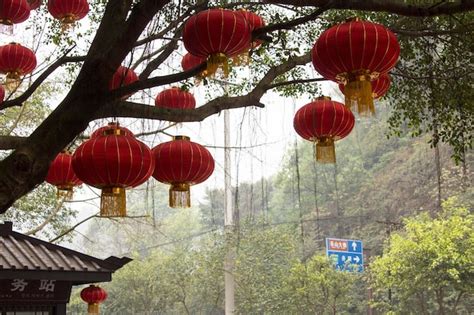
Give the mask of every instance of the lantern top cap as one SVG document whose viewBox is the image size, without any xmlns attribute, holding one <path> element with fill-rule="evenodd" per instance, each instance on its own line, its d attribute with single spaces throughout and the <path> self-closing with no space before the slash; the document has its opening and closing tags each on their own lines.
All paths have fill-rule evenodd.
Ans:
<svg viewBox="0 0 474 315">
<path fill-rule="evenodd" d="M 316 100 L 331 100 L 331 97 L 322 95 L 322 96 L 317 97 Z"/>
<path fill-rule="evenodd" d="M 103 135 L 106 136 L 111 135 L 122 136 L 123 136 L 127 133 L 123 130 L 118 128 L 110 128 L 112 129 L 107 129 L 103 131 Z"/>
<path fill-rule="evenodd" d="M 346 21 L 347 22 L 359 22 L 363 20 L 359 17 L 354 16 L 354 17 L 347 18 Z"/>
<path fill-rule="evenodd" d="M 183 140 L 190 141 L 190 137 L 182 135 L 175 135 L 177 136 L 173 136 L 173 140 Z"/>
</svg>

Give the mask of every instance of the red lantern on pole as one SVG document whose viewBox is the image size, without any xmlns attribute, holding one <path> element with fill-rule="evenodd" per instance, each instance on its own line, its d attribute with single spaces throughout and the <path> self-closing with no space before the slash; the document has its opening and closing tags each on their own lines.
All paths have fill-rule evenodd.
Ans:
<svg viewBox="0 0 474 315">
<path fill-rule="evenodd" d="M 372 93 L 370 81 L 377 79 L 379 75 L 386 73 L 395 66 L 399 58 L 400 48 L 396 36 L 381 24 L 354 19 L 347 22 L 334 26 L 323 32 L 314 45 L 312 51 L 312 59 L 315 69 L 325 78 L 345 85 L 345 102 L 348 107 L 358 111 L 362 115 L 367 115 L 374 112 Z"/>
<path fill-rule="evenodd" d="M 5 25 L 9 25 L 9 26 L 23 22 L 28 19 L 30 12 L 30 6 L 26 0 L 2 0 L 0 3 L 0 23 Z"/>
<path fill-rule="evenodd" d="M 63 152 L 58 154 L 51 164 L 46 178 L 46 182 L 57 187 L 57 194 L 58 198 L 63 197 L 66 199 L 71 199 L 73 195 L 73 187 L 81 185 L 82 181 L 77 177 L 72 167 L 72 155 L 68 152 Z"/>
<path fill-rule="evenodd" d="M 109 90 L 112 90 L 126 86 L 139 80 L 139 79 L 135 72 L 131 69 L 123 66 L 120 66 L 114 74 L 110 82 L 109 83 Z M 132 95 L 133 94 L 128 94 L 130 95 L 123 96 L 122 99 L 126 99 Z"/>
<path fill-rule="evenodd" d="M 157 95 L 155 99 L 155 106 L 159 107 L 175 109 L 191 109 L 195 108 L 196 104 L 195 98 L 192 94 L 177 87 L 173 87 L 168 89 L 164 90 Z"/>
<path fill-rule="evenodd" d="M 99 314 L 99 304 L 103 302 L 107 299 L 108 295 L 106 291 L 102 288 L 98 286 L 92 285 L 88 287 L 83 289 L 80 294 L 81 298 L 84 302 L 88 303 L 88 314 Z"/>
<path fill-rule="evenodd" d="M 36 66 L 36 57 L 33 51 L 17 43 L 11 43 L 0 47 L 0 73 L 6 74 L 6 80 L 5 87 L 9 90 L 15 90 L 21 82 L 21 77 L 32 72 Z"/>
<path fill-rule="evenodd" d="M 183 32 L 183 41 L 187 51 L 195 56 L 207 59 L 207 71 L 206 75 L 213 75 L 220 66 L 226 76 L 229 72 L 228 59 L 241 53 L 245 48 L 249 47 L 251 39 L 251 31 L 248 22 L 241 13 L 223 9 L 209 9 L 198 13 L 189 18 L 185 24 Z"/>
<path fill-rule="evenodd" d="M 144 182 L 150 177 L 154 167 L 153 158 L 151 151 L 146 145 L 133 137 L 128 135 L 121 129 L 111 124 L 110 128 L 104 129 L 103 134 L 94 137 L 80 145 L 76 150 L 73 156 L 72 166 L 78 178 L 88 185 L 101 189 L 101 216 L 108 217 L 117 216 L 126 217 L 126 202 L 125 189 L 138 186 Z"/>
<path fill-rule="evenodd" d="M 63 31 L 73 27 L 76 22 L 86 16 L 89 10 L 89 6 L 87 0 L 48 0 L 48 10 L 52 16 L 60 21 Z"/>
<path fill-rule="evenodd" d="M 153 173 L 154 178 L 163 183 L 171 185 L 169 192 L 169 205 L 174 208 L 181 207 L 190 207 L 190 186 L 203 182 L 211 175 L 214 169 L 214 159 L 208 150 L 199 144 L 190 141 L 190 138 L 185 136 L 175 136 L 172 141 L 167 142 L 160 144 L 152 149 L 155 160 L 155 169 Z"/>
<path fill-rule="evenodd" d="M 299 109 L 295 115 L 294 120 L 294 127 L 297 133 L 305 139 L 316 143 L 316 160 L 322 163 L 336 163 L 334 141 L 344 138 L 350 133 L 354 126 L 355 121 L 354 116 L 350 110 L 345 107 L 342 103 L 331 101 L 329 97 L 322 97 Z"/>
<path fill-rule="evenodd" d="M 390 76 L 387 74 L 381 74 L 378 78 L 378 79 L 371 81 L 372 93 L 373 100 L 378 99 L 386 94 L 389 89 L 391 83 Z M 344 93 L 344 88 L 346 87 L 342 84 L 339 84 L 339 88 L 342 93 Z"/>
</svg>

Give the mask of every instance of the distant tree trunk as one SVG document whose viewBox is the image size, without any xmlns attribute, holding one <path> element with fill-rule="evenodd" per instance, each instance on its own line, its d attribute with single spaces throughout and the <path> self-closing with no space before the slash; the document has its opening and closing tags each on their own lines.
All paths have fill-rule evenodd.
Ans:
<svg viewBox="0 0 474 315">
<path fill-rule="evenodd" d="M 337 229 L 338 237 L 342 237 L 344 232 L 343 227 L 342 220 L 343 216 L 343 212 L 339 205 L 339 195 L 337 181 L 337 176 L 338 172 L 337 167 L 337 163 L 335 163 L 334 166 L 334 170 L 333 175 L 335 191 L 335 199 L 336 215 Z"/>
<path fill-rule="evenodd" d="M 305 255 L 305 248 L 304 231 L 304 227 L 303 214 L 301 202 L 300 178 L 299 161 L 299 157 L 297 141 L 296 138 L 294 143 L 295 155 L 295 161 L 296 181 L 297 187 L 296 191 L 297 195 L 297 205 L 299 213 L 300 229 L 300 234 L 302 250 L 302 256 L 304 259 Z"/>
</svg>

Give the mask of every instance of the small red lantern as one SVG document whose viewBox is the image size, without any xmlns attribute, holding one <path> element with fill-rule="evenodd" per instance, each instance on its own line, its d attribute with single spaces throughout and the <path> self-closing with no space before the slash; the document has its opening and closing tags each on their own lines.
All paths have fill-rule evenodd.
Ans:
<svg viewBox="0 0 474 315">
<path fill-rule="evenodd" d="M 297 133 L 302 137 L 307 140 L 315 142 L 316 146 L 316 160 L 322 163 L 336 163 L 334 141 L 344 138 L 350 133 L 354 126 L 355 122 L 354 116 L 350 110 L 345 107 L 342 103 L 331 101 L 329 97 L 322 97 L 299 109 L 295 115 L 294 120 L 294 127 Z"/>
<path fill-rule="evenodd" d="M 30 9 L 33 10 L 34 10 L 40 7 L 42 3 L 42 0 L 28 0 L 29 6 L 30 4 Z"/>
<path fill-rule="evenodd" d="M 196 104 L 195 98 L 192 94 L 177 87 L 172 87 L 161 92 L 156 96 L 155 101 L 155 106 L 159 107 L 175 109 L 191 109 L 195 108 Z"/>
<path fill-rule="evenodd" d="M 5 90 L 3 86 L 4 85 L 0 85 L 0 104 L 4 101 L 5 95 Z"/>
<path fill-rule="evenodd" d="M 314 45 L 312 52 L 312 59 L 315 69 L 325 78 L 341 83 L 345 85 L 345 100 L 346 106 L 355 109 L 362 115 L 374 112 L 371 86 L 370 81 L 374 80 L 394 67 L 398 60 L 400 52 L 400 48 L 396 36 L 382 25 L 370 22 L 354 19 L 347 22 L 334 26 L 323 32 Z"/>
<path fill-rule="evenodd" d="M 182 68 L 185 72 L 186 71 L 190 70 L 200 65 L 201 63 L 206 62 L 206 58 L 200 57 L 195 56 L 189 53 L 186 53 L 183 57 L 181 63 Z"/>
<path fill-rule="evenodd" d="M 0 23 L 6 25 L 10 25 L 17 24 L 23 22 L 28 19 L 30 12 L 30 6 L 26 0 L 2 0 L 0 3 Z"/>
<path fill-rule="evenodd" d="M 52 16 L 60 21 L 64 31 L 74 26 L 75 22 L 85 17 L 89 10 L 89 6 L 87 0 L 48 0 L 48 10 Z"/>
<path fill-rule="evenodd" d="M 381 74 L 376 80 L 369 82 L 371 83 L 372 93 L 373 100 L 378 99 L 386 94 L 389 89 L 391 82 L 390 78 L 388 74 Z M 345 87 L 343 84 L 339 84 L 339 88 L 342 93 L 344 93 Z M 369 112 L 373 115 L 376 112 Z"/>
<path fill-rule="evenodd" d="M 58 154 L 51 164 L 46 178 L 46 182 L 57 187 L 57 194 L 58 198 L 63 197 L 68 200 L 72 198 L 73 194 L 73 187 L 81 185 L 82 181 L 77 177 L 72 168 L 72 155 L 68 152 L 63 152 Z"/>
<path fill-rule="evenodd" d="M 21 77 L 32 72 L 35 68 L 37 63 L 35 55 L 33 51 L 17 43 L 11 43 L 0 47 L 0 72 L 6 75 L 6 81 L 5 85 L 8 90 L 15 90 L 21 82 Z"/>
<path fill-rule="evenodd" d="M 205 181 L 212 173 L 214 169 L 214 159 L 208 150 L 199 144 L 190 141 L 190 138 L 185 136 L 175 136 L 172 141 L 167 142 L 160 144 L 152 149 L 155 160 L 155 169 L 153 175 L 154 178 L 163 183 L 171 185 L 169 192 L 169 205 L 174 208 L 179 207 L 190 207 L 190 186 Z"/>
<path fill-rule="evenodd" d="M 78 178 L 88 185 L 101 189 L 101 216 L 107 217 L 118 216 L 126 216 L 126 202 L 125 189 L 138 186 L 147 180 L 153 171 L 154 164 L 151 150 L 143 143 L 133 137 L 128 135 L 121 129 L 116 127 L 116 125 L 110 125 L 110 128 L 104 129 L 103 134 L 95 136 L 82 144 L 77 148 L 73 156 L 72 166 Z"/>
<path fill-rule="evenodd" d="M 190 53 L 198 57 L 207 58 L 207 71 L 206 75 L 213 75 L 221 66 L 226 76 L 229 72 L 228 59 L 239 54 L 244 50 L 249 47 L 251 39 L 251 31 L 248 22 L 241 13 L 223 9 L 209 9 L 198 13 L 189 18 L 185 24 L 183 32 L 183 41 L 186 48 Z"/>
<path fill-rule="evenodd" d="M 108 295 L 106 291 L 102 288 L 98 286 L 92 285 L 88 287 L 83 289 L 80 294 L 82 300 L 88 303 L 88 314 L 99 314 L 99 304 L 103 302 L 107 299 Z"/>
<path fill-rule="evenodd" d="M 123 66 L 120 66 L 114 74 L 110 82 L 109 83 L 109 90 L 113 90 L 130 84 L 135 82 L 139 80 L 139 79 L 135 72 L 131 69 Z M 126 99 L 132 95 L 133 94 L 128 94 L 130 95 L 123 96 L 122 99 Z"/>
</svg>

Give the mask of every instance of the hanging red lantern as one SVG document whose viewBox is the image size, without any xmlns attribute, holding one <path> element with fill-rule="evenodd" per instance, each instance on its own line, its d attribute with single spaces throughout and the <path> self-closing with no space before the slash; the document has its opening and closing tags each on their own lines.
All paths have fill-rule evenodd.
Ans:
<svg viewBox="0 0 474 315">
<path fill-rule="evenodd" d="M 390 76 L 387 74 L 381 74 L 376 80 L 369 82 L 371 83 L 372 93 L 373 100 L 378 99 L 386 94 L 389 89 L 391 83 Z M 345 86 L 343 84 L 339 84 L 339 88 L 342 93 L 344 93 Z M 376 113 L 372 112 L 370 113 L 374 114 Z"/>
<path fill-rule="evenodd" d="M 307 140 L 315 142 L 316 146 L 316 160 L 322 163 L 336 163 L 334 141 L 344 138 L 350 133 L 354 126 L 355 122 L 354 114 L 341 103 L 333 101 L 328 97 L 321 97 L 299 109 L 295 115 L 294 120 L 294 127 L 297 133 L 302 137 Z"/>
<path fill-rule="evenodd" d="M 122 134 L 127 136 L 134 137 L 136 137 L 135 136 L 132 131 L 127 128 L 120 126 L 118 122 L 109 122 L 108 125 L 101 127 L 97 129 L 90 135 L 90 139 L 96 138 L 100 136 L 103 136 L 106 131 L 110 129 L 120 129 Z"/>
<path fill-rule="evenodd" d="M 15 90 L 21 82 L 21 77 L 32 72 L 35 68 L 37 63 L 35 55 L 33 51 L 17 43 L 11 43 L 0 47 L 0 73 L 6 74 L 5 87 L 9 90 Z"/>
<path fill-rule="evenodd" d="M 30 9 L 33 10 L 34 10 L 40 7 L 42 3 L 42 0 L 28 0 L 29 6 L 30 4 Z"/>
<path fill-rule="evenodd" d="M 58 198 L 63 197 L 68 200 L 72 198 L 73 194 L 73 187 L 81 185 L 82 181 L 76 176 L 72 167 L 72 155 L 68 152 L 63 152 L 58 154 L 51 164 L 46 178 L 46 182 L 57 187 L 57 194 Z"/>
<path fill-rule="evenodd" d="M 357 111 L 363 116 L 374 112 L 372 93 L 370 81 L 377 79 L 379 75 L 386 73 L 395 66 L 399 58 L 400 48 L 396 36 L 381 24 L 354 19 L 347 22 L 334 26 L 323 32 L 314 45 L 312 52 L 312 59 L 314 67 L 324 78 L 338 82 L 345 85 L 345 105 Z"/>
<path fill-rule="evenodd" d="M 26 0 L 2 0 L 0 3 L 0 23 L 6 25 L 10 25 L 17 24 L 23 22 L 28 19 L 30 12 L 30 6 Z"/>
<path fill-rule="evenodd" d="M 48 0 L 48 10 L 54 18 L 59 20 L 64 31 L 74 26 L 75 22 L 85 17 L 89 10 L 89 5 L 87 0 Z"/>
<path fill-rule="evenodd" d="M 189 92 L 183 90 L 177 87 L 172 87 L 161 92 L 156 96 L 155 101 L 155 106 L 159 107 L 175 109 L 191 109 L 195 108 L 196 104 L 194 96 Z"/>
<path fill-rule="evenodd" d="M 114 216 L 126 216 L 126 202 L 125 189 L 138 186 L 147 180 L 150 176 L 153 170 L 154 165 L 151 150 L 143 143 L 133 137 L 128 135 L 121 129 L 116 127 L 116 125 L 111 125 L 104 130 L 102 135 L 97 135 L 80 145 L 76 150 L 73 156 L 72 166 L 78 178 L 88 185 L 101 189 L 101 216 L 109 217 Z"/>
<path fill-rule="evenodd" d="M 206 75 L 213 75 L 220 66 L 226 76 L 229 72 L 228 59 L 237 55 L 250 45 L 251 37 L 251 31 L 248 22 L 241 13 L 223 9 L 211 9 L 202 11 L 188 19 L 184 26 L 183 35 L 183 41 L 188 52 L 198 57 L 207 58 L 207 71 Z"/>
<path fill-rule="evenodd" d="M 200 65 L 201 63 L 206 62 L 206 58 L 200 57 L 195 56 L 189 53 L 186 53 L 183 57 L 181 63 L 182 68 L 185 72 L 186 71 L 190 70 Z"/>
<path fill-rule="evenodd" d="M 109 83 L 109 90 L 112 90 L 126 86 L 139 80 L 139 79 L 136 73 L 131 69 L 123 66 L 120 66 L 114 74 L 110 82 Z M 126 99 L 132 95 L 133 94 L 129 94 L 122 97 L 122 99 Z"/>
<path fill-rule="evenodd" d="M 5 90 L 3 86 L 4 85 L 0 85 L 0 104 L 4 101 L 5 95 Z"/>
<path fill-rule="evenodd" d="M 257 29 L 261 28 L 265 26 L 265 22 L 262 17 L 251 11 L 245 10 L 240 10 L 240 12 L 246 19 L 249 24 L 251 31 L 252 32 Z M 262 40 L 254 40 L 251 44 L 251 48 L 255 48 L 261 45 L 262 44 Z"/>
<path fill-rule="evenodd" d="M 190 186 L 203 182 L 211 175 L 214 169 L 214 159 L 208 150 L 202 146 L 191 141 L 189 137 L 183 136 L 175 136 L 172 141 L 167 142 L 160 144 L 152 149 L 155 160 L 155 169 L 153 173 L 154 178 L 163 183 L 171 185 L 169 192 L 169 205 L 174 208 L 181 207 L 190 207 Z"/>
<path fill-rule="evenodd" d="M 88 303 L 88 314 L 99 314 L 99 304 L 103 302 L 107 299 L 108 295 L 106 291 L 102 288 L 98 286 L 94 285 L 90 285 L 89 287 L 83 289 L 80 294 L 81 298 L 84 302 Z"/>
</svg>

